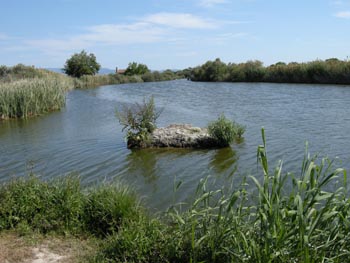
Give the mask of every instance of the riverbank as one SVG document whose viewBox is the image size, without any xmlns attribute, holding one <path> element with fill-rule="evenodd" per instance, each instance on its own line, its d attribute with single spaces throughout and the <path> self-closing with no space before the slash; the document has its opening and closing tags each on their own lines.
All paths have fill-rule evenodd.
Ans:
<svg viewBox="0 0 350 263">
<path fill-rule="evenodd" d="M 242 184 L 235 185 L 229 190 L 209 190 L 208 178 L 201 179 L 197 188 L 194 201 L 186 205 L 174 205 L 161 214 L 151 214 L 143 207 L 130 189 L 119 184 L 111 184 L 85 189 L 80 186 L 79 178 L 68 177 L 48 182 L 42 181 L 33 176 L 26 179 L 17 179 L 0 186 L 0 231 L 4 234 L 0 239 L 0 244 L 4 244 L 5 231 L 15 231 L 16 235 L 30 236 L 34 233 L 39 233 L 49 240 L 51 236 L 82 238 L 91 249 L 88 255 L 83 255 L 85 262 L 252 262 L 320 262 L 330 259 L 334 262 L 346 262 L 350 260 L 350 241 L 348 234 L 350 227 L 350 201 L 346 185 L 346 173 L 343 169 L 334 167 L 329 160 L 304 159 L 301 172 L 298 176 L 283 172 L 281 163 L 270 173 L 265 143 L 258 147 L 257 154 L 261 169 L 261 178 L 248 177 L 243 179 Z M 174 191 L 181 187 L 181 182 L 174 182 Z M 247 191 L 248 184 L 255 185 L 255 190 Z M 292 189 L 287 191 L 286 186 L 292 183 Z M 5 252 L 9 255 L 7 243 Z"/>
<path fill-rule="evenodd" d="M 79 78 L 74 78 L 61 74 L 42 69 L 37 69 L 33 67 L 20 64 L 13 67 L 0 66 L 0 120 L 15 118 L 26 118 L 40 115 L 48 112 L 62 109 L 65 105 L 65 95 L 68 90 L 77 89 L 83 89 L 92 88 L 105 85 L 112 85 L 130 83 L 136 83 L 156 81 L 164 81 L 178 79 L 183 77 L 182 73 L 177 74 L 169 70 L 162 72 L 151 72 L 141 75 L 127 76 L 118 74 L 83 76 Z"/>
<path fill-rule="evenodd" d="M 202 65 L 191 69 L 188 78 L 193 81 L 220 82 L 257 82 L 280 83 L 292 83 L 315 84 L 333 84 L 350 85 L 350 61 L 346 60 L 343 61 L 333 58 L 325 60 L 318 60 L 302 63 L 292 62 L 288 63 L 280 62 L 265 67 L 261 61 L 255 60 L 248 61 L 244 63 L 230 63 L 226 64 L 218 58 L 214 61 L 208 61 Z"/>
</svg>

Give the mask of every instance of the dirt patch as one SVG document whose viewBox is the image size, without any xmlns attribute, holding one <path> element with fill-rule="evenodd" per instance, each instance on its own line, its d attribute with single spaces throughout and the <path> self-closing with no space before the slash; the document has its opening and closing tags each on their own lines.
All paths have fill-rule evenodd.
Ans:
<svg viewBox="0 0 350 263">
<path fill-rule="evenodd" d="M 47 248 L 48 247 L 40 246 L 42 247 L 34 248 L 32 249 L 33 257 L 33 259 L 29 259 L 26 263 L 55 263 L 66 262 L 67 257 L 71 256 L 69 255 L 61 255 L 54 253 Z"/>
<path fill-rule="evenodd" d="M 84 240 L 72 237 L 44 237 L 39 235 L 22 237 L 15 233 L 0 233 L 0 263 L 69 263 L 84 262 L 84 258 L 88 255 L 93 254 L 96 248 L 96 244 L 91 240 Z"/>
</svg>

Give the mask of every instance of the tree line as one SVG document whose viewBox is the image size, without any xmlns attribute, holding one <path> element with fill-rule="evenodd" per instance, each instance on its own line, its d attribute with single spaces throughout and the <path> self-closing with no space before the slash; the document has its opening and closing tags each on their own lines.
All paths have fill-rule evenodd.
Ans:
<svg viewBox="0 0 350 263">
<path fill-rule="evenodd" d="M 190 68 L 187 73 L 187 78 L 193 81 L 226 82 L 263 82 L 286 83 L 304 83 L 327 84 L 350 84 L 350 61 L 345 61 L 334 58 L 332 58 L 325 60 L 319 60 L 303 63 L 292 62 L 290 63 L 279 62 L 275 64 L 265 67 L 261 61 L 256 60 L 243 63 L 230 63 L 226 64 L 218 58 L 213 61 L 208 61 L 202 65 L 194 68 Z"/>
</svg>

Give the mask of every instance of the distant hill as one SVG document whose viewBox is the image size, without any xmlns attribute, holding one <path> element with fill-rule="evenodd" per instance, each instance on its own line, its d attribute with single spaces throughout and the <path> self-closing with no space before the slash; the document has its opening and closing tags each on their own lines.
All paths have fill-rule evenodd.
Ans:
<svg viewBox="0 0 350 263">
<path fill-rule="evenodd" d="M 58 73 L 64 73 L 62 69 L 63 68 L 44 68 L 47 70 Z"/>
<path fill-rule="evenodd" d="M 98 74 L 103 75 L 109 74 L 111 73 L 115 73 L 115 70 L 110 69 L 106 68 L 101 68 L 98 73 Z M 58 73 L 63 73 L 63 70 L 60 68 L 44 68 L 50 71 L 52 71 Z"/>
<path fill-rule="evenodd" d="M 103 75 L 108 74 L 115 73 L 115 70 L 107 68 L 101 68 L 98 73 L 98 74 Z"/>
</svg>

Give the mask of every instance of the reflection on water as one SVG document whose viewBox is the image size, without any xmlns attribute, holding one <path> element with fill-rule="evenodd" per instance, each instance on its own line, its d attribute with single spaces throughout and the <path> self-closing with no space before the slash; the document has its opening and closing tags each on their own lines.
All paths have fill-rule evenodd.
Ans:
<svg viewBox="0 0 350 263">
<path fill-rule="evenodd" d="M 215 150 L 215 151 L 210 162 L 210 167 L 213 167 L 216 171 L 217 174 L 225 175 L 228 177 L 233 176 L 237 169 L 237 167 L 235 164 L 237 161 L 238 157 L 236 151 L 235 151 L 230 147 L 225 147 L 227 148 L 219 149 Z"/>
<path fill-rule="evenodd" d="M 6 181 L 13 175 L 22 176 L 32 171 L 46 178 L 54 177 L 74 171 L 79 173 L 84 184 L 97 183 L 107 180 L 121 179 L 134 187 L 150 206 L 163 209 L 173 202 L 173 186 L 175 180 L 183 182 L 177 194 L 177 201 L 185 201 L 191 197 L 200 179 L 209 175 L 219 187 L 241 181 L 242 177 L 251 174 L 260 176 L 256 161 L 256 148 L 261 142 L 260 127 L 265 126 L 270 167 L 274 167 L 280 158 L 284 160 L 284 171 L 299 172 L 304 153 L 304 143 L 308 140 L 311 153 L 319 152 L 342 159 L 346 169 L 350 167 L 350 108 L 348 104 L 350 97 L 350 87 L 319 85 L 298 85 L 259 83 L 205 83 L 180 80 L 176 81 L 152 83 L 140 83 L 101 87 L 89 90 L 73 90 L 67 96 L 67 107 L 63 110 L 27 120 L 13 120 L 0 122 L 0 181 Z M 222 113 L 247 127 L 243 142 L 235 143 L 230 148 L 207 150 L 165 149 L 127 150 L 121 127 L 115 117 L 115 108 L 123 103 L 142 102 L 143 96 L 154 95 L 157 107 L 165 109 L 159 119 L 158 126 L 166 126 L 172 123 L 188 123 L 203 127 Z"/>
<path fill-rule="evenodd" d="M 147 182 L 150 183 L 153 181 L 157 180 L 158 175 L 157 174 L 157 157 L 156 153 L 152 150 L 146 149 L 134 149 L 136 150 L 131 150 L 129 155 L 127 157 L 128 168 L 127 173 L 132 174 L 141 174 L 145 177 Z"/>
</svg>

